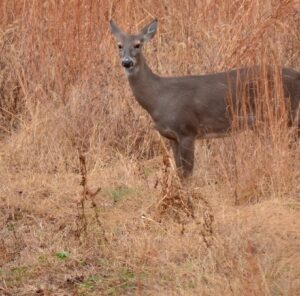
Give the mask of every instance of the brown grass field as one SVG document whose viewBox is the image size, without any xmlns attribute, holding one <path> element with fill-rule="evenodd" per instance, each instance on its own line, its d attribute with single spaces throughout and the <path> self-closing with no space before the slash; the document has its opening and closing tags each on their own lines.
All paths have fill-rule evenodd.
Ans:
<svg viewBox="0 0 300 296">
<path fill-rule="evenodd" d="M 252 295 L 300 295 L 300 142 L 291 141 L 296 131 L 286 128 L 284 112 L 274 113 L 269 109 L 271 97 L 266 90 L 261 97 L 266 104 L 262 111 L 267 119 L 254 132 L 246 129 L 227 138 L 197 142 L 195 171 L 190 181 L 182 184 L 178 181 L 167 151 L 168 145 L 153 128 L 150 118 L 134 99 L 119 61 L 115 42 L 109 31 L 108 22 L 111 17 L 126 31 L 135 32 L 155 17 L 159 20 L 158 34 L 145 48 L 145 55 L 153 70 L 162 75 L 201 74 L 254 65 L 281 65 L 300 70 L 300 2 L 287 0 L 114 0 L 27 1 L 23 0 L 0 0 L 0 295 Z M 283 98 L 279 76 L 275 83 L 275 97 Z"/>
</svg>

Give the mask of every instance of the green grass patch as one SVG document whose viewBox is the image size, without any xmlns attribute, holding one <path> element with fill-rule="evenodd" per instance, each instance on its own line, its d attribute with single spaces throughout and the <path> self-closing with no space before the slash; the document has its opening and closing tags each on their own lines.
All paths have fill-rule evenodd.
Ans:
<svg viewBox="0 0 300 296">
<path fill-rule="evenodd" d="M 62 261 L 63 261 L 69 258 L 70 254 L 70 252 L 63 250 L 65 251 L 62 251 L 55 253 L 56 258 Z"/>
<path fill-rule="evenodd" d="M 135 191 L 134 189 L 129 187 L 125 185 L 119 185 L 121 186 L 109 187 L 105 189 L 104 188 L 104 193 L 109 197 L 113 199 L 114 202 L 117 202 L 121 200 L 125 197 L 133 194 Z"/>
<path fill-rule="evenodd" d="M 7 286 L 9 287 L 13 287 L 17 285 L 19 285 L 25 282 L 29 276 L 30 273 L 28 267 L 24 266 L 21 266 L 17 267 L 13 267 L 7 270 L 3 269 L 1 269 L 0 274 L 1 280 L 5 280 Z"/>
<path fill-rule="evenodd" d="M 92 276 L 88 276 L 83 282 L 78 284 L 78 292 L 82 294 L 83 293 L 88 292 L 86 291 L 91 291 L 95 290 L 96 286 L 101 282 L 100 276 L 99 278 L 97 275 L 90 275 Z"/>
</svg>

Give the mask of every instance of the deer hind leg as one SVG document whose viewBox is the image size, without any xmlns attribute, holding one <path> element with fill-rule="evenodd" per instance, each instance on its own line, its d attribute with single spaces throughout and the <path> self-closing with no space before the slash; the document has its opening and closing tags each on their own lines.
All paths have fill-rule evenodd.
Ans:
<svg viewBox="0 0 300 296">
<path fill-rule="evenodd" d="M 289 127 L 290 125 L 293 129 L 292 137 L 290 139 L 289 147 L 291 148 L 298 144 L 300 139 L 300 104 L 299 106 L 296 113 L 295 111 L 293 115 L 292 113 L 290 116 Z"/>
</svg>

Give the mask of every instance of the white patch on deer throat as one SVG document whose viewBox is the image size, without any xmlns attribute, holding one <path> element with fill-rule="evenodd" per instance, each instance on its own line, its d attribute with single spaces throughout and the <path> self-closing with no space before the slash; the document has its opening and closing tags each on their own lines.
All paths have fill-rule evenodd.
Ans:
<svg viewBox="0 0 300 296">
<path fill-rule="evenodd" d="M 129 68 L 124 68 L 125 73 L 128 77 L 129 76 L 136 74 L 138 70 L 138 67 L 137 66 L 133 66 Z"/>
</svg>

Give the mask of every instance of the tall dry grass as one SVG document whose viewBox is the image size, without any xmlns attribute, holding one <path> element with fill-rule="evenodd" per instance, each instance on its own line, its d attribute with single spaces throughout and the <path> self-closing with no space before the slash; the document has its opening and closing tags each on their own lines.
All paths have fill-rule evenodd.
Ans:
<svg viewBox="0 0 300 296">
<path fill-rule="evenodd" d="M 299 291 L 298 256 L 295 247 L 299 241 L 296 219 L 300 188 L 299 177 L 299 144 L 291 141 L 294 131 L 287 127 L 286 107 L 283 103 L 282 87 L 278 67 L 285 66 L 300 70 L 299 5 L 297 1 L 259 0 L 254 1 L 188 0 L 139 1 L 135 0 L 110 1 L 106 0 L 36 1 L 1 0 L 0 5 L 0 146 L 1 210 L 5 226 L 13 220 L 16 225 L 24 219 L 24 229 L 3 231 L 3 240 L 0 240 L 1 260 L 11 267 L 15 261 L 19 264 L 33 264 L 34 270 L 19 282 L 12 272 L 2 277 L 1 292 L 22 295 L 20 291 L 30 291 L 39 281 L 55 283 L 54 293 L 81 291 L 82 278 L 76 273 L 79 269 L 85 279 L 94 270 L 100 271 L 104 281 L 88 293 L 124 294 L 152 295 L 295 295 Z M 181 230 L 173 222 L 158 223 L 147 211 L 158 204 L 161 193 L 177 191 L 171 180 L 168 188 L 157 189 L 164 178 L 157 177 L 163 165 L 160 155 L 166 152 L 148 116 L 134 100 L 118 60 L 116 48 L 108 28 L 108 20 L 112 18 L 126 31 L 135 32 L 155 16 L 159 21 L 159 29 L 155 38 L 145 49 L 146 58 L 153 70 L 162 75 L 182 75 L 214 72 L 247 66 L 262 65 L 262 77 L 257 104 L 262 118 L 254 130 L 237 131 L 229 138 L 212 140 L 209 144 L 200 142 L 197 147 L 195 173 L 189 185 L 195 196 L 193 211 L 194 215 L 207 214 L 208 219 L 193 224 L 187 219 Z M 103 192 L 97 201 L 101 222 L 100 227 L 88 209 L 87 236 L 78 243 L 71 231 L 77 217 L 74 198 L 80 191 L 81 156 L 84 160 L 85 173 L 92 187 L 112 187 L 120 193 L 125 185 L 138 190 L 130 201 L 110 204 Z M 46 255 L 63 247 L 70 249 L 75 259 L 62 267 Z M 212 222 L 211 208 L 214 212 L 213 243 L 204 245 L 202 239 L 206 234 L 198 227 Z M 270 90 L 264 70 L 267 65 L 274 65 L 274 87 Z M 72 279 L 63 281 L 59 276 L 67 270 Z M 41 262 L 34 252 L 51 260 Z M 51 285 L 40 289 L 51 293 Z M 208 234 L 212 235 L 210 225 L 206 225 Z M 248 108 L 242 105 L 240 116 Z M 136 275 L 133 288 L 131 273 Z M 105 243 L 102 231 L 99 227 L 105 228 Z"/>
<path fill-rule="evenodd" d="M 147 157 L 159 154 L 160 149 L 152 130 L 148 117 L 133 100 L 127 83 L 120 68 L 114 45 L 107 27 L 107 19 L 114 18 L 127 30 L 135 31 L 143 24 L 155 16 L 160 20 L 159 32 L 156 38 L 146 49 L 146 54 L 150 64 L 156 72 L 166 75 L 193 74 L 217 71 L 263 63 L 265 58 L 282 65 L 291 66 L 297 65 L 298 18 L 291 1 L 247 1 L 241 2 L 207 1 L 198 2 L 188 1 L 182 2 L 124 1 L 120 2 L 100 1 L 96 2 L 80 1 L 32 3 L 13 1 L 3 1 L 1 5 L 2 51 L 1 57 L 4 69 L 1 87 L 3 128 L 4 132 L 8 133 L 12 130 L 21 130 L 17 137 L 11 137 L 18 143 L 13 143 L 15 157 L 35 158 L 38 163 L 32 162 L 38 167 L 42 162 L 47 168 L 72 166 L 73 160 L 69 149 L 75 139 L 79 138 L 92 150 L 116 150 L 132 155 Z"/>
</svg>

